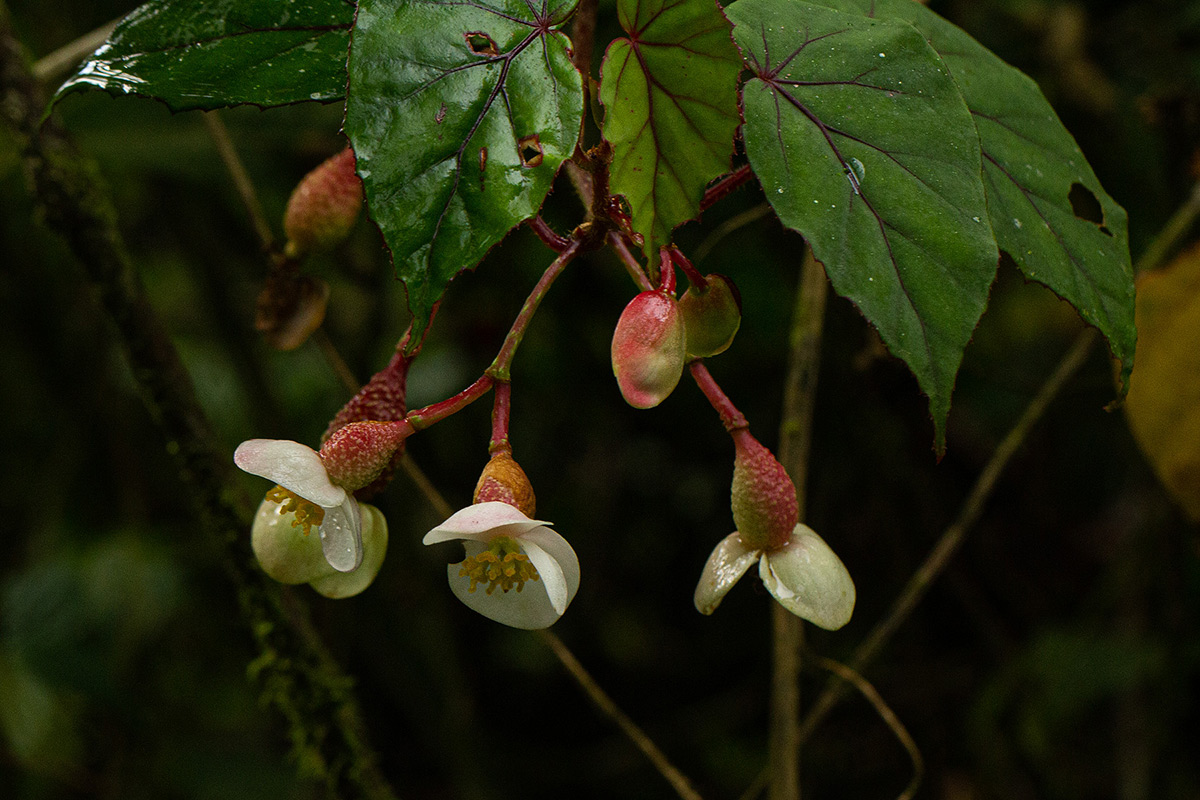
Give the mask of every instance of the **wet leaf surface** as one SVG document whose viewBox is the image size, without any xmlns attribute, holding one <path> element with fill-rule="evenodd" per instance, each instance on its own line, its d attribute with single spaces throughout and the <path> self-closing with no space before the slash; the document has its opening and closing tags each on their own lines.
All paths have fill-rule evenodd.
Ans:
<svg viewBox="0 0 1200 800">
<path fill-rule="evenodd" d="M 484 0 L 470 3 L 361 0 L 350 57 L 346 128 L 356 152 L 370 213 L 382 231 L 420 330 L 451 279 L 460 271 L 471 268 L 514 226 L 537 213 L 563 160 L 573 153 L 582 125 L 582 82 L 570 59 L 569 41 L 558 29 L 573 9 L 573 2 L 544 1 L 539 7 L 516 0 Z"/>
<path fill-rule="evenodd" d="M 877 330 L 891 352 L 905 361 L 929 398 L 939 449 L 961 355 L 985 306 L 999 257 L 986 213 L 978 140 L 969 112 L 941 60 L 915 28 L 903 23 L 871 19 L 793 0 L 739 0 L 727 8 L 738 43 L 753 74 L 743 90 L 746 153 L 768 199 L 785 224 L 803 234 L 826 269 L 836 292 L 850 299 Z"/>
<path fill-rule="evenodd" d="M 653 258 L 660 245 L 669 243 L 674 226 L 697 216 L 706 183 L 729 170 L 737 122 L 737 80 L 742 61 L 731 39 L 729 23 L 711 0 L 619 0 L 619 20 L 628 37 L 611 43 L 602 66 L 600 98 L 606 109 L 602 133 L 615 149 L 611 169 L 611 190 L 625 196 L 631 207 L 634 229 L 644 237 L 646 253 Z"/>
<path fill-rule="evenodd" d="M 199 3 L 188 0 L 152 0 L 132 12 L 118 26 L 108 41 L 57 91 L 56 100 L 73 91 L 101 88 L 116 96 L 134 94 L 160 99 L 174 110 L 209 109 L 241 104 L 275 106 L 313 100 L 333 103 L 345 96 L 347 51 L 355 7 L 346 0 L 281 0 L 229 3 Z"/>
<path fill-rule="evenodd" d="M 1122 384 L 1126 383 L 1132 366 L 1136 339 L 1133 284 L 1128 245 L 1126 212 L 1104 191 L 1079 148 L 1033 80 L 1000 59 L 960 29 L 912 0 L 816 0 L 820 5 L 912 23 L 941 56 L 958 85 L 974 119 L 981 144 L 989 216 L 999 247 L 1012 257 L 1026 277 L 1048 287 L 1079 310 L 1081 317 L 1103 333 L 1114 356 L 1122 363 Z"/>
</svg>

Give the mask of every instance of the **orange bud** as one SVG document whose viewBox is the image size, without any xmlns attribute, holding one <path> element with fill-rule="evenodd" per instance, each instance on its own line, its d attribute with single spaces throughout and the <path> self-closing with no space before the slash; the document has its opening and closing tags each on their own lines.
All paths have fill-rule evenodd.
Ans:
<svg viewBox="0 0 1200 800">
<path fill-rule="evenodd" d="M 500 450 L 493 455 L 484 469 L 476 485 L 473 502 L 478 503 L 493 501 L 499 501 L 515 507 L 528 517 L 533 518 L 535 514 L 536 498 L 531 484 L 523 470 L 512 456 L 510 450 Z"/>
</svg>

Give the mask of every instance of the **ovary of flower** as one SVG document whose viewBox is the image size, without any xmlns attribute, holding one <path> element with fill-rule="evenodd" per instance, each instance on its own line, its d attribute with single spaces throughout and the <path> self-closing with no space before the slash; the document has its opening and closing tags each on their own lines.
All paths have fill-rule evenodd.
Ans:
<svg viewBox="0 0 1200 800">
<path fill-rule="evenodd" d="M 448 565 L 447 574 L 452 593 L 467 606 L 490 619 L 512 627 L 531 630 L 549 627 L 560 618 L 578 591 L 580 575 L 577 555 L 563 537 L 546 527 L 549 523 L 529 518 L 515 507 L 503 502 L 487 501 L 464 508 L 427 533 L 422 542 L 427 545 L 462 539 L 466 550 L 465 560 Z"/>
<path fill-rule="evenodd" d="M 276 489 L 274 498 L 296 514 L 293 524 L 306 526 L 317 525 L 324 555 L 330 566 L 341 572 L 350 572 L 358 568 L 363 558 L 361 513 L 358 502 L 343 488 L 333 484 L 318 453 L 305 445 L 289 440 L 254 439 L 242 443 L 235 451 L 234 460 L 237 466 L 246 472 L 272 480 L 291 496 L 280 496 Z"/>
<path fill-rule="evenodd" d="M 818 534 L 804 524 L 797 524 L 786 542 L 780 547 L 768 550 L 750 548 L 736 532 L 719 542 L 706 563 L 694 597 L 695 606 L 701 613 L 711 614 L 731 588 L 756 561 L 759 565 L 759 573 L 764 585 L 776 600 L 791 612 L 825 629 L 836 630 L 851 619 L 856 597 L 854 584 L 842 562 Z"/>
</svg>

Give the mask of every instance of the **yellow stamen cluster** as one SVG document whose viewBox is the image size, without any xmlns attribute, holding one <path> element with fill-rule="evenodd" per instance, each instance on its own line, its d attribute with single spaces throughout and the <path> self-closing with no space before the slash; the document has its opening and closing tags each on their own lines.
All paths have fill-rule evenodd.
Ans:
<svg viewBox="0 0 1200 800">
<path fill-rule="evenodd" d="M 486 593 L 491 595 L 498 586 L 504 593 L 514 588 L 517 592 L 521 591 L 526 581 L 540 579 L 536 569 L 514 539 L 507 537 L 499 537 L 491 541 L 489 548 L 473 556 L 463 560 L 459 574 L 462 577 L 469 577 L 472 581 L 468 592 L 474 592 L 478 584 L 487 583 Z"/>
<path fill-rule="evenodd" d="M 324 517 L 325 509 L 297 495 L 289 490 L 277 485 L 266 494 L 266 498 L 280 504 L 281 512 L 294 514 L 293 527 L 302 526 L 304 535 L 309 535 L 312 526 L 320 526 Z"/>
</svg>

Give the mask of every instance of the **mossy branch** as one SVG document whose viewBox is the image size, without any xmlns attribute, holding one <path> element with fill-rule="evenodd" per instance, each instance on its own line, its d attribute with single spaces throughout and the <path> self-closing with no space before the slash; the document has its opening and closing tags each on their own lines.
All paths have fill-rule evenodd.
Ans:
<svg viewBox="0 0 1200 800">
<path fill-rule="evenodd" d="M 247 534 L 253 506 L 233 480 L 230 455 L 219 446 L 210 423 L 196 399 L 192 382 L 163 324 L 148 301 L 119 232 L 114 209 L 95 164 L 85 157 L 56 119 L 41 120 L 45 101 L 22 48 L 12 34 L 5 5 L 0 1 L 0 118 L 16 135 L 34 201 L 45 224 L 63 237 L 83 267 L 100 305 L 113 324 L 146 405 L 158 425 L 177 466 L 184 490 L 194 503 L 196 517 L 221 554 L 222 566 L 237 592 L 241 613 L 259 652 L 248 672 L 266 702 L 286 719 L 294 755 L 303 774 L 324 784 L 331 798 L 390 798 L 394 795 L 378 768 L 376 755 L 366 741 L 360 710 L 352 692 L 352 680 L 338 667 L 315 634 L 305 609 L 286 607 L 279 587 L 264 576 L 254 561 Z"/>
</svg>

